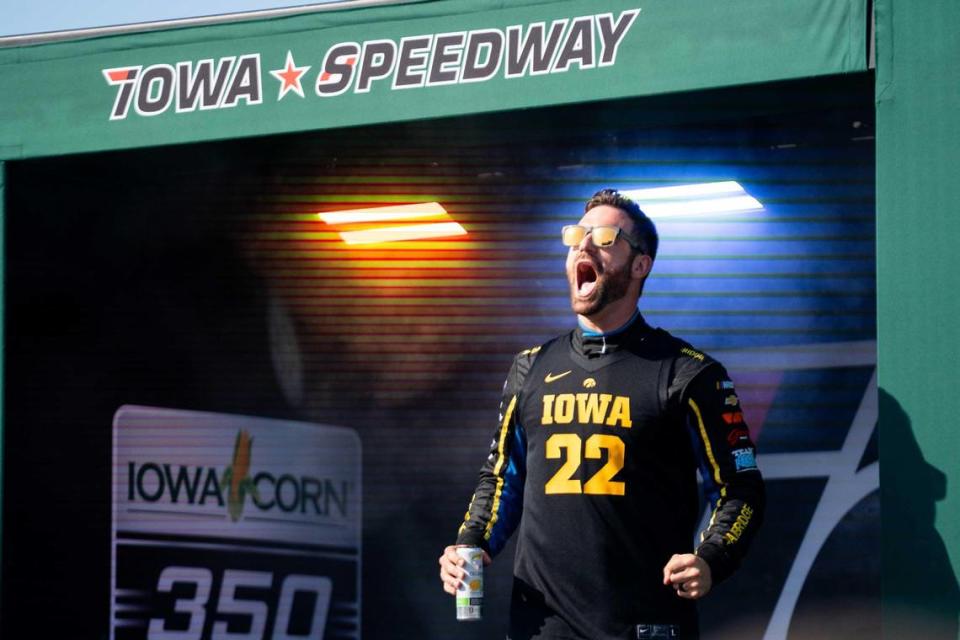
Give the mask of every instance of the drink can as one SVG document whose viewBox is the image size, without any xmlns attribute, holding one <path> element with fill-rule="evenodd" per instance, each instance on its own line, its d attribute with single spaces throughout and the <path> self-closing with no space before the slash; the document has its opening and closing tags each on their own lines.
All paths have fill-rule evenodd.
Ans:
<svg viewBox="0 0 960 640">
<path fill-rule="evenodd" d="M 467 572 L 456 592 L 456 613 L 458 621 L 478 621 L 482 619 L 483 579 L 483 550 L 478 547 L 462 546 L 456 548 L 456 553 L 466 561 L 462 568 Z"/>
</svg>

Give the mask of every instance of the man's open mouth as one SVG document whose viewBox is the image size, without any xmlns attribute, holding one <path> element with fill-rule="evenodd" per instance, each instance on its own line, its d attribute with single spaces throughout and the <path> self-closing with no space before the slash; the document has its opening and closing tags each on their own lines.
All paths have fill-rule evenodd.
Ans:
<svg viewBox="0 0 960 640">
<path fill-rule="evenodd" d="M 596 285 L 598 274 L 597 270 L 591 261 L 582 261 L 576 264 L 576 289 L 579 296 L 586 297 L 592 292 Z"/>
</svg>

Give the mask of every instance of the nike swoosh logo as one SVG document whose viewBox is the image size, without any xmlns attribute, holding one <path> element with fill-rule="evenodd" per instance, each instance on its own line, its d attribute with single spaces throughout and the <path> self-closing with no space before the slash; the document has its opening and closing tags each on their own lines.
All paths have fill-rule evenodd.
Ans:
<svg viewBox="0 0 960 640">
<path fill-rule="evenodd" d="M 553 375 L 552 373 L 548 373 L 544 379 L 544 383 L 550 383 L 564 377 L 572 372 L 572 369 L 565 372 L 557 375 Z"/>
</svg>

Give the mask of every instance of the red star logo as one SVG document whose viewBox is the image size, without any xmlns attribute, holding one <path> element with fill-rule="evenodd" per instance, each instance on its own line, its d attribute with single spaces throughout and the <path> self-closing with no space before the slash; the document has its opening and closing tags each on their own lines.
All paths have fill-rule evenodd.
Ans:
<svg viewBox="0 0 960 640">
<path fill-rule="evenodd" d="M 305 97 L 301 83 L 301 77 L 311 68 L 310 66 L 296 67 L 291 51 L 287 50 L 285 68 L 271 71 L 269 73 L 282 83 L 278 95 L 278 101 L 282 99 L 289 91 L 293 91 L 302 98 Z"/>
</svg>

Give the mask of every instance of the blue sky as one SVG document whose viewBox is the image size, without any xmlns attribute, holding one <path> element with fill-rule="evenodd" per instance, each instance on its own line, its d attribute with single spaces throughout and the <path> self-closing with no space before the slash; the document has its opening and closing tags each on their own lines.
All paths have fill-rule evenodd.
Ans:
<svg viewBox="0 0 960 640">
<path fill-rule="evenodd" d="M 0 0 L 0 36 L 19 35 L 73 29 L 116 25 L 191 17 L 215 15 L 275 8 L 335 2 L 339 0 L 167 0 L 163 2 L 140 0 L 99 0 L 92 2 L 57 0 Z"/>
</svg>

